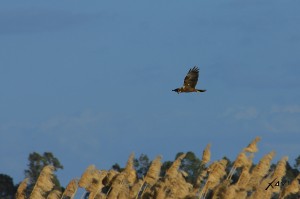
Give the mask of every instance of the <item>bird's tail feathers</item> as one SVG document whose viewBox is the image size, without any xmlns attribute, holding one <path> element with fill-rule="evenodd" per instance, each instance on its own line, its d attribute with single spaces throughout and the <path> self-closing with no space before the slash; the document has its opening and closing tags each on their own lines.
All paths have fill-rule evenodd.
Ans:
<svg viewBox="0 0 300 199">
<path fill-rule="evenodd" d="M 197 89 L 197 92 L 205 92 L 207 90 L 203 90 Z"/>
</svg>

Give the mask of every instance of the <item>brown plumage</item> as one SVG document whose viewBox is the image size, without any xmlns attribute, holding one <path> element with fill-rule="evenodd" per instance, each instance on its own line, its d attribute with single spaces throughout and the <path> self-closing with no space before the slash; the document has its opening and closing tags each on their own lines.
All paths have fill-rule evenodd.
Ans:
<svg viewBox="0 0 300 199">
<path fill-rule="evenodd" d="M 177 88 L 171 91 L 174 91 L 178 93 L 178 94 L 182 92 L 204 92 L 207 90 L 200 90 L 195 88 L 198 81 L 199 71 L 198 67 L 195 66 L 189 70 L 184 80 L 184 84 L 183 85 L 181 88 Z"/>
</svg>

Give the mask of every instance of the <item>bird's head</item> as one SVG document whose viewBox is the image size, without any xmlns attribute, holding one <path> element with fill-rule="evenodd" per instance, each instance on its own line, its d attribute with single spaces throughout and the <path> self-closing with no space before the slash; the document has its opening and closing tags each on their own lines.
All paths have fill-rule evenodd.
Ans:
<svg viewBox="0 0 300 199">
<path fill-rule="evenodd" d="M 181 92 L 179 88 L 175 88 L 177 89 L 171 90 L 178 93 L 179 94 Z"/>
</svg>

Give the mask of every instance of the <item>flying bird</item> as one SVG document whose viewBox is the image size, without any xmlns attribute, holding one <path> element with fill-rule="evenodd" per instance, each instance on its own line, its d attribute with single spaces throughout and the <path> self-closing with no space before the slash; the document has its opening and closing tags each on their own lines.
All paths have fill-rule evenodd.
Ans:
<svg viewBox="0 0 300 199">
<path fill-rule="evenodd" d="M 207 90 L 203 90 L 197 89 L 195 88 L 198 80 L 199 72 L 199 68 L 195 66 L 189 70 L 184 80 L 184 83 L 182 87 L 181 88 L 177 88 L 171 91 L 174 91 L 178 93 L 178 94 L 182 92 L 204 92 Z"/>
</svg>

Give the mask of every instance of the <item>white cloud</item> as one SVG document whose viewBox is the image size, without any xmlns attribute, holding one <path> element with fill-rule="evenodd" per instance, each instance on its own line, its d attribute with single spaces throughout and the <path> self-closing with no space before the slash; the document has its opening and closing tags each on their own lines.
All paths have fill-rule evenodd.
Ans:
<svg viewBox="0 0 300 199">
<path fill-rule="evenodd" d="M 234 114 L 236 115 L 234 115 L 236 119 L 253 119 L 257 117 L 258 116 L 258 112 L 256 108 L 252 107 L 247 107 L 249 108 L 244 108 L 239 111 Z"/>
<path fill-rule="evenodd" d="M 224 117 L 231 117 L 237 120 L 245 120 L 254 119 L 258 117 L 258 110 L 254 107 L 230 107 L 221 115 Z"/>
<path fill-rule="evenodd" d="M 300 105 L 289 105 L 285 106 L 273 106 L 271 110 L 271 113 L 300 113 Z"/>
<path fill-rule="evenodd" d="M 40 129 L 44 131 L 54 130 L 56 128 L 71 128 L 69 127 L 76 128 L 81 127 L 86 125 L 94 123 L 100 120 L 100 116 L 92 113 L 89 111 L 85 111 L 80 114 L 81 115 L 75 116 L 70 116 L 72 117 L 65 116 L 61 116 L 52 118 L 40 124 Z"/>
<path fill-rule="evenodd" d="M 37 131 L 41 134 L 52 143 L 56 143 L 56 146 L 62 150 L 66 150 L 66 153 L 76 154 L 79 156 L 85 155 L 86 157 L 93 154 L 88 154 L 87 151 L 101 151 L 100 149 L 104 142 L 103 138 L 108 136 L 106 135 L 114 130 L 107 127 L 106 123 L 111 123 L 111 117 L 107 117 L 104 113 L 97 113 L 90 111 L 84 111 L 79 114 L 74 115 L 70 115 L 56 116 L 45 121 L 37 126 Z"/>
<path fill-rule="evenodd" d="M 300 132 L 300 119 L 299 117 L 285 116 L 276 116 L 278 117 L 267 119 L 267 121 L 265 123 L 265 128 L 271 132 L 278 133 L 295 133 L 299 134 Z"/>
<path fill-rule="evenodd" d="M 285 106 L 270 106 L 259 110 L 255 107 L 251 106 L 247 107 L 231 107 L 226 110 L 221 116 L 228 119 L 239 122 L 246 121 L 252 121 L 251 126 L 252 125 L 258 128 L 267 130 L 269 132 L 281 134 L 290 134 L 294 135 L 300 133 L 300 105 L 287 105 Z"/>
<path fill-rule="evenodd" d="M 276 105 L 269 109 L 269 110 L 264 117 L 265 122 L 264 123 L 265 128 L 271 132 L 278 133 L 300 133 L 300 114 L 299 116 L 300 110 L 300 105 L 290 105 L 280 106 Z"/>
<path fill-rule="evenodd" d="M 276 158 L 276 162 L 284 156 L 288 155 L 290 164 L 293 165 L 294 163 L 295 158 L 299 155 L 300 147 L 300 145 L 296 143 L 292 143 L 289 141 L 279 142 L 268 142 L 266 139 L 262 147 L 267 151 L 272 151 L 273 149 L 276 153 L 275 160 Z"/>
</svg>

